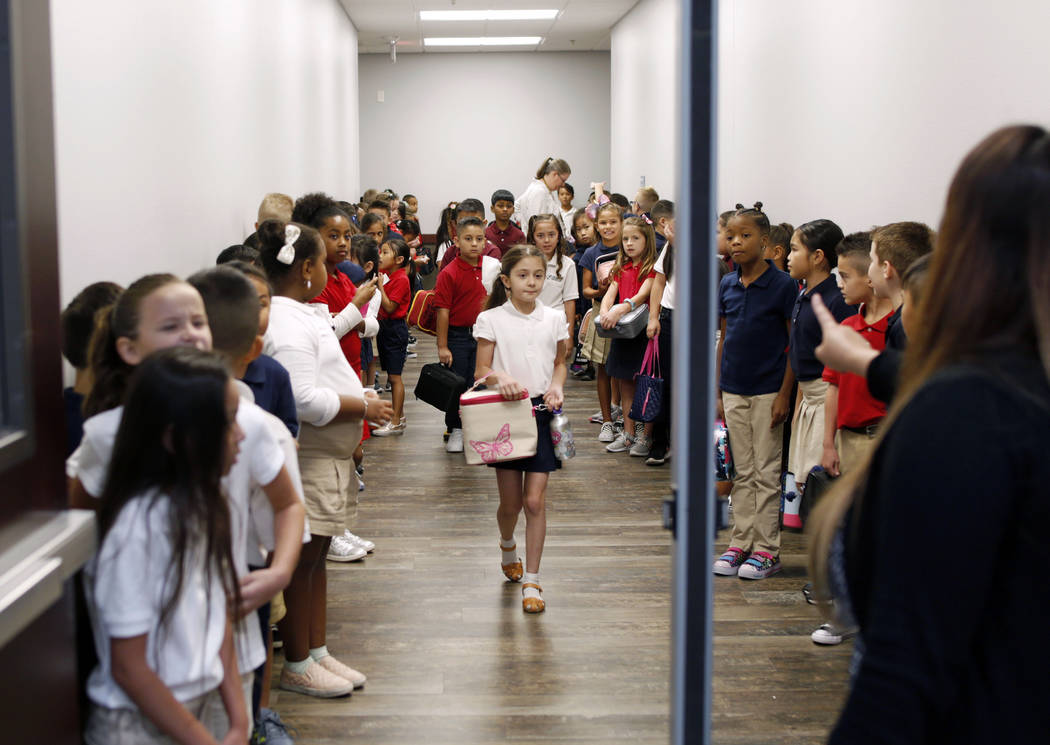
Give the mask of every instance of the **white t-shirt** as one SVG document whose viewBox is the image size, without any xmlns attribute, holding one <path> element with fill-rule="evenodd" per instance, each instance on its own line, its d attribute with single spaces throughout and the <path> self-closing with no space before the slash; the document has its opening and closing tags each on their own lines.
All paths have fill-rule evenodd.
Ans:
<svg viewBox="0 0 1050 745">
<path fill-rule="evenodd" d="M 560 215 L 562 220 L 563 232 L 566 239 L 569 240 L 572 234 L 573 220 L 576 210 L 573 206 L 566 210 L 560 210 Z"/>
<path fill-rule="evenodd" d="M 272 300 L 270 320 L 264 343 L 264 352 L 278 360 L 289 372 L 298 415 L 301 422 L 320 427 L 332 421 L 339 412 L 341 395 L 362 397 L 363 389 L 360 379 L 348 362 L 330 325 L 330 319 L 323 307 L 299 302 L 286 297 L 276 296 Z"/>
<path fill-rule="evenodd" d="M 286 455 L 265 417 L 270 416 L 250 400 L 245 400 L 243 394 L 237 413 L 237 421 L 244 434 L 237 460 L 221 482 L 229 501 L 231 517 L 231 545 L 237 577 L 244 577 L 248 572 L 248 538 L 252 495 L 256 488 L 270 484 L 286 464 Z M 84 436 L 80 445 L 67 461 L 67 476 L 79 479 L 87 493 L 97 498 L 101 496 L 106 480 L 115 441 L 124 407 L 117 407 L 89 418 L 84 424 Z M 258 622 L 254 614 L 249 614 L 236 625 L 235 647 L 237 652 L 239 669 L 243 672 L 253 670 L 265 661 L 265 651 Z"/>
<path fill-rule="evenodd" d="M 670 310 L 674 309 L 674 276 L 667 278 L 664 291 L 661 302 L 661 307 L 666 308 Z M 658 273 L 666 275 L 664 267 L 665 258 L 667 253 L 667 245 L 662 250 L 654 266 L 654 270 Z"/>
<path fill-rule="evenodd" d="M 164 626 L 160 627 L 160 613 L 172 590 L 167 581 L 173 555 L 169 536 L 168 497 L 149 494 L 131 500 L 118 515 L 97 553 L 85 566 L 85 588 L 99 662 L 88 678 L 87 693 L 91 700 L 104 708 L 138 708 L 112 677 L 110 639 L 147 635 L 146 661 L 178 701 L 184 702 L 216 689 L 223 679 L 223 667 L 219 654 L 225 632 L 227 606 L 221 583 L 213 570 L 211 583 L 206 583 L 202 545 L 187 553 L 181 592 Z"/>
<path fill-rule="evenodd" d="M 550 191 L 543 179 L 533 179 L 525 190 L 515 201 L 515 208 L 514 219 L 518 221 L 523 231 L 528 232 L 528 222 L 531 217 L 540 214 L 551 214 L 559 217 L 561 213 L 560 203 L 555 192 Z"/>
<path fill-rule="evenodd" d="M 493 370 L 507 373 L 526 389 L 531 397 L 541 396 L 546 392 L 551 383 L 558 342 L 568 338 L 568 330 L 563 309 L 554 309 L 537 302 L 534 311 L 527 315 L 520 313 L 509 300 L 503 305 L 480 313 L 474 325 L 474 337 L 495 342 Z"/>
<path fill-rule="evenodd" d="M 574 301 L 579 298 L 578 280 L 575 262 L 569 257 L 561 256 L 561 277 L 558 279 L 558 256 L 554 255 L 547 263 L 545 280 L 538 297 L 539 302 L 552 308 L 562 311 L 564 316 L 564 302 Z"/>
</svg>

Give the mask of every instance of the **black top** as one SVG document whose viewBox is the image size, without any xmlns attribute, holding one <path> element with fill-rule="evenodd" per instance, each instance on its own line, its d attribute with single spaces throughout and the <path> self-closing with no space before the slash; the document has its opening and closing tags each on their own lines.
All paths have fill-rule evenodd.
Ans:
<svg viewBox="0 0 1050 745">
<path fill-rule="evenodd" d="M 821 329 L 812 308 L 812 297 L 815 293 L 820 295 L 826 307 L 838 323 L 857 313 L 857 307 L 846 305 L 834 274 L 830 274 L 827 278 L 812 288 L 808 288 L 796 298 L 792 314 L 789 357 L 792 370 L 797 380 L 806 381 L 817 379 L 823 375 L 824 367 L 815 354 L 815 348 L 820 344 L 822 337 Z"/>
<path fill-rule="evenodd" d="M 1003 352 L 990 372 L 960 365 L 942 372 L 922 388 L 904 410 L 876 452 L 870 477 L 847 530 L 846 572 L 850 596 L 865 648 L 847 703 L 829 742 L 835 745 L 866 743 L 1045 743 L 1050 733 L 1050 635 L 1044 631 L 1050 608 L 1047 558 L 1050 554 L 1050 457 L 1050 387 L 1038 361 Z"/>
<path fill-rule="evenodd" d="M 907 343 L 907 338 L 901 320 L 901 309 L 897 308 L 891 316 L 888 322 L 886 336 L 886 348 L 870 363 L 866 373 L 866 381 L 871 395 L 886 404 L 890 403 L 896 391 L 902 355 Z"/>
<path fill-rule="evenodd" d="M 901 307 L 898 307 L 891 315 L 887 323 L 886 342 L 887 348 L 903 351 L 907 344 L 907 339 L 901 319 Z"/>
</svg>

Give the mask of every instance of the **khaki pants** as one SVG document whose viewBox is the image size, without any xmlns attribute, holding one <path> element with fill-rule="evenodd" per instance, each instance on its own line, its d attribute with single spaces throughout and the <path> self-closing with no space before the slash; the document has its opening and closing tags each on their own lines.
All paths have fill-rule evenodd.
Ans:
<svg viewBox="0 0 1050 745">
<path fill-rule="evenodd" d="M 775 557 L 779 556 L 780 544 L 780 475 L 783 433 L 783 424 L 770 428 L 772 407 L 777 393 L 749 396 L 723 393 L 723 403 L 734 464 L 737 474 L 732 490 L 733 524 L 730 545 L 748 552 L 765 551 Z"/>
<path fill-rule="evenodd" d="M 865 434 L 853 432 L 843 429 L 839 429 L 836 434 L 836 442 L 839 455 L 840 474 L 845 475 L 852 472 L 858 468 L 874 447 L 875 441 L 875 435 L 869 436 Z"/>
</svg>

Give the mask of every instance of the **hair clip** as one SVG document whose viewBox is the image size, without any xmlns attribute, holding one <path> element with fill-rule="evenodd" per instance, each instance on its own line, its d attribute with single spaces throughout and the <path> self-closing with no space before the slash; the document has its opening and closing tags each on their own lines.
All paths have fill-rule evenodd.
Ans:
<svg viewBox="0 0 1050 745">
<path fill-rule="evenodd" d="M 653 221 L 650 216 L 642 212 L 641 216 L 644 221 L 649 225 L 651 226 L 654 224 Z"/>
<path fill-rule="evenodd" d="M 277 254 L 276 258 L 280 262 L 287 265 L 291 265 L 295 259 L 295 248 L 294 244 L 301 235 L 301 230 L 298 226 L 288 223 L 285 229 L 285 243 Z"/>
</svg>

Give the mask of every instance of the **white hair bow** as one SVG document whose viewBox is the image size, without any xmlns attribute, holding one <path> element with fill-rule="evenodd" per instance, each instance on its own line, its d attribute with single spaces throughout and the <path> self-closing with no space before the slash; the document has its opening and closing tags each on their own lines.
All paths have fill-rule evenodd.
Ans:
<svg viewBox="0 0 1050 745">
<path fill-rule="evenodd" d="M 287 224 L 285 230 L 285 243 L 276 256 L 277 260 L 283 264 L 290 265 L 295 261 L 295 248 L 294 244 L 301 235 L 301 230 L 298 226 L 291 224 Z"/>
</svg>

